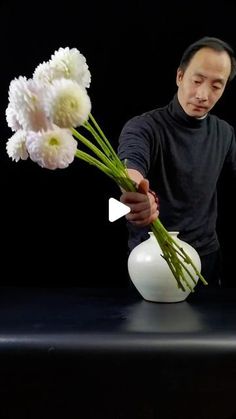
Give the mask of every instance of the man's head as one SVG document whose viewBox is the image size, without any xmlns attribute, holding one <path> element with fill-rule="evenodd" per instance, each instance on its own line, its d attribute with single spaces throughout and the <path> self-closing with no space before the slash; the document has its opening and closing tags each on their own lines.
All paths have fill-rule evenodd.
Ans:
<svg viewBox="0 0 236 419">
<path fill-rule="evenodd" d="M 236 61 L 234 52 L 230 45 L 220 39 L 211 37 L 205 37 L 190 45 L 183 54 L 177 72 L 176 82 L 178 87 L 178 98 L 181 105 L 185 112 L 190 116 L 198 118 L 203 116 L 211 110 L 222 95 L 226 86 L 227 82 L 233 79 L 236 73 Z"/>
</svg>

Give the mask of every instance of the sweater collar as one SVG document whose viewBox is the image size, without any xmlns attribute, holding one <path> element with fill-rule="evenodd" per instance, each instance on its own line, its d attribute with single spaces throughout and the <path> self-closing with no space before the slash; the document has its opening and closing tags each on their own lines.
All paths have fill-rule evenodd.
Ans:
<svg viewBox="0 0 236 419">
<path fill-rule="evenodd" d="M 169 104 L 168 106 L 168 110 L 172 118 L 173 118 L 177 121 L 176 122 L 191 128 L 198 128 L 202 127 L 205 123 L 207 119 L 207 114 L 205 118 L 199 118 L 192 117 L 186 114 L 179 102 L 177 95 L 176 93 L 174 97 L 172 100 Z"/>
</svg>

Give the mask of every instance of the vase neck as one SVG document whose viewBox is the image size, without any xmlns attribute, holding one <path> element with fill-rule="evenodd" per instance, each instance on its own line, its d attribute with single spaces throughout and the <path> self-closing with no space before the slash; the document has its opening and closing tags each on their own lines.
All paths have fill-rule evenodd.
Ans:
<svg viewBox="0 0 236 419">
<path fill-rule="evenodd" d="M 168 231 L 168 233 L 172 236 L 170 237 L 177 238 L 178 234 L 179 236 L 179 231 Z"/>
</svg>

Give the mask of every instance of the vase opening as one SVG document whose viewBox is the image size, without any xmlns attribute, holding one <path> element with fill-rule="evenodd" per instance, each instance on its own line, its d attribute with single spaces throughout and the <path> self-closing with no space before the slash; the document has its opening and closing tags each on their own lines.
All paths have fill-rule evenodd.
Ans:
<svg viewBox="0 0 236 419">
<path fill-rule="evenodd" d="M 179 231 L 168 231 L 169 234 L 173 237 L 178 237 L 179 233 Z M 149 236 L 152 237 L 154 236 L 154 233 L 152 232 L 148 232 Z"/>
</svg>

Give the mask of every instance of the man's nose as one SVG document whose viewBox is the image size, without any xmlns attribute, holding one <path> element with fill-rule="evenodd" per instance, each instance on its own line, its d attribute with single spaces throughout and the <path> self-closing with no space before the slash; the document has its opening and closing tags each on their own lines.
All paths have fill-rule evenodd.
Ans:
<svg viewBox="0 0 236 419">
<path fill-rule="evenodd" d="M 208 99 L 209 94 L 208 89 L 206 86 L 199 86 L 196 92 L 196 99 L 200 101 L 207 101 Z"/>
</svg>

